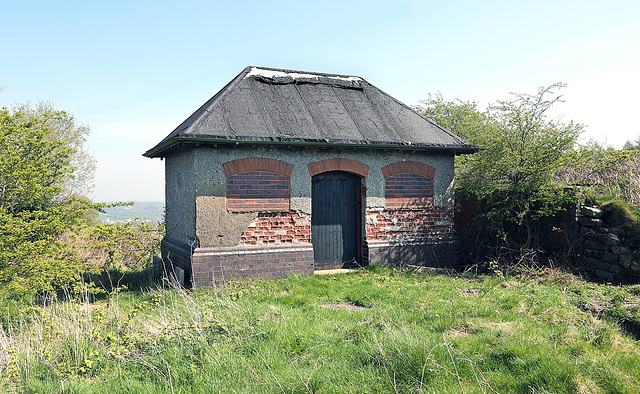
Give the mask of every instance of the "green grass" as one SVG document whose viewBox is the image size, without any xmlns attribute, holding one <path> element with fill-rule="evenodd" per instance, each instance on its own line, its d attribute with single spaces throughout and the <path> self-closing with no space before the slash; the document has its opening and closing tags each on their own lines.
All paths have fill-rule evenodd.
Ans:
<svg viewBox="0 0 640 394">
<path fill-rule="evenodd" d="M 640 385 L 640 344 L 616 325 L 616 318 L 638 318 L 639 286 L 616 287 L 594 284 L 558 272 L 529 278 L 472 277 L 409 273 L 374 266 L 354 273 L 331 276 L 292 277 L 281 281 L 237 281 L 222 288 L 191 291 L 176 289 L 117 294 L 97 303 L 57 302 L 44 306 L 14 306 L 14 312 L 4 317 L 0 334 L 0 389 L 9 392 L 48 393 L 182 393 L 242 392 L 275 393 L 343 392 L 488 393 L 635 393 Z"/>
</svg>

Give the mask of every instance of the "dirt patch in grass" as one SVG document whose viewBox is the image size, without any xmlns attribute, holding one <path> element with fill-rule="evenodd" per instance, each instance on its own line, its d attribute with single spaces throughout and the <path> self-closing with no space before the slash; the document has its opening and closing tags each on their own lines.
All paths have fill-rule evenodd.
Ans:
<svg viewBox="0 0 640 394">
<path fill-rule="evenodd" d="M 480 290 L 472 288 L 467 289 L 461 290 L 461 294 L 464 296 L 476 296 L 480 295 Z"/>
<path fill-rule="evenodd" d="M 354 304 L 341 303 L 337 304 L 323 304 L 319 306 L 326 309 L 340 310 L 361 311 L 367 310 L 368 308 L 361 306 L 356 305 Z"/>
</svg>

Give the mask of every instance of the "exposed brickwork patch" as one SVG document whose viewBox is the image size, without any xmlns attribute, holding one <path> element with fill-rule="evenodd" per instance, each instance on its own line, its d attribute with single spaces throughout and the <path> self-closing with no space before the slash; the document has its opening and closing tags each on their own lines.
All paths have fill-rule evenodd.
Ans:
<svg viewBox="0 0 640 394">
<path fill-rule="evenodd" d="M 289 179 L 293 173 L 294 165 L 275 159 L 256 157 L 250 157 L 248 158 L 244 158 L 231 161 L 222 164 L 223 169 L 227 177 L 233 174 L 250 171 L 263 171 L 270 172 L 286 176 Z"/>
<path fill-rule="evenodd" d="M 308 164 L 308 167 L 311 177 L 320 173 L 332 171 L 342 171 L 352 173 L 363 177 L 367 177 L 370 167 L 363 163 L 354 160 L 342 158 L 334 158 L 330 159 L 327 159 Z"/>
<path fill-rule="evenodd" d="M 430 206 L 433 201 L 433 179 L 420 174 L 410 173 L 402 173 L 385 178 L 385 206 L 390 209 L 399 208 L 417 208 Z"/>
<path fill-rule="evenodd" d="M 436 169 L 426 164 L 412 161 L 403 161 L 390 164 L 382 167 L 383 177 L 387 178 L 398 174 L 409 173 L 419 174 L 432 179 L 436 176 L 435 175 Z"/>
<path fill-rule="evenodd" d="M 289 210 L 290 181 L 289 177 L 276 173 L 264 171 L 248 171 L 227 176 L 227 209 L 234 212 L 247 211 L 264 211 L 285 210 Z"/>
<path fill-rule="evenodd" d="M 376 211 L 372 210 L 367 212 L 366 223 L 366 240 L 386 240 L 393 241 L 416 240 L 434 238 L 453 235 L 453 222 L 454 212 L 452 208 L 442 207 L 432 207 L 427 209 L 417 210 L 388 210 Z"/>
<path fill-rule="evenodd" d="M 311 221 L 309 216 L 305 216 L 295 212 L 260 212 L 257 218 L 253 220 L 247 229 L 241 235 L 241 245 L 275 245 L 305 243 L 311 243 Z"/>
</svg>

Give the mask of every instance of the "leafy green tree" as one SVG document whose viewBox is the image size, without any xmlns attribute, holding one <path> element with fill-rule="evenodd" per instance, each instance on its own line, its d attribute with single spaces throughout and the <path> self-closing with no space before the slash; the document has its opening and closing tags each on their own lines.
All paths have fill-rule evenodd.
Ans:
<svg viewBox="0 0 640 394">
<path fill-rule="evenodd" d="M 626 142 L 623 147 L 622 150 L 640 150 L 640 136 L 634 141 L 636 142 L 626 141 Z"/>
<path fill-rule="evenodd" d="M 69 163 L 72 150 L 60 141 L 51 141 L 46 138 L 49 133 L 47 122 L 48 113 L 41 119 L 27 120 L 25 114 L 19 111 L 11 114 L 5 108 L 0 113 L 0 209 L 12 214 L 27 211 L 43 210 L 50 206 L 62 190 L 59 181 L 73 173 Z"/>
<path fill-rule="evenodd" d="M 444 100 L 441 95 L 432 96 L 418 109 L 424 114 L 480 147 L 480 151 L 457 162 L 457 189 L 460 195 L 476 202 L 483 209 L 475 222 L 479 234 L 487 237 L 483 242 L 484 247 L 490 245 L 501 250 L 512 250 L 518 252 L 539 248 L 546 222 L 559 211 L 568 197 L 563 187 L 555 181 L 555 175 L 576 143 L 583 126 L 572 122 L 563 123 L 556 119 L 549 119 L 549 112 L 562 98 L 556 93 L 564 84 L 555 84 L 547 87 L 541 87 L 536 94 L 513 94 L 513 99 L 489 104 L 485 110 L 479 109 L 476 102 L 457 101 L 449 102 Z"/>
<path fill-rule="evenodd" d="M 57 181 L 61 188 L 58 194 L 60 199 L 68 198 L 72 196 L 88 196 L 93 188 L 93 178 L 95 171 L 95 161 L 93 157 L 85 148 L 86 139 L 90 132 L 90 128 L 78 122 L 73 115 L 65 111 L 58 110 L 49 102 L 40 101 L 35 105 L 28 104 L 17 105 L 13 108 L 14 112 L 21 113 L 26 122 L 40 122 L 47 128 L 46 139 L 60 144 L 66 149 L 71 149 L 68 159 L 71 171 L 63 176 L 59 177 Z"/>
<path fill-rule="evenodd" d="M 60 235 L 82 221 L 84 213 L 92 205 L 89 201 L 76 198 L 60 199 L 62 184 L 73 172 L 70 162 L 74 150 L 58 139 L 52 138 L 49 123 L 61 114 L 54 112 L 43 112 L 40 117 L 30 117 L 18 109 L 11 112 L 4 107 L 0 112 L 0 289 L 6 294 L 31 294 L 59 286 L 78 283 L 79 275 L 85 268 L 75 259 L 73 250 L 59 240 Z"/>
</svg>

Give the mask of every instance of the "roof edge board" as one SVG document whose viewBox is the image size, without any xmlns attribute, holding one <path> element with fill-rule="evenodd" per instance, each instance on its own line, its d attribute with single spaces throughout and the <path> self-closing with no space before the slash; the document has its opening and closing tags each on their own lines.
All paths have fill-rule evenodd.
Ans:
<svg viewBox="0 0 640 394">
<path fill-rule="evenodd" d="M 249 145 L 298 146 L 321 147 L 340 147 L 370 149 L 386 149 L 409 150 L 434 151 L 441 151 L 454 152 L 457 154 L 462 154 L 473 153 L 479 150 L 478 146 L 471 145 L 467 147 L 455 146 L 440 146 L 389 144 L 365 144 L 354 142 L 331 142 L 309 141 L 268 141 L 219 139 L 203 138 L 184 138 L 176 137 L 161 146 L 157 146 L 144 153 L 143 156 L 148 158 L 165 157 L 164 153 L 177 147 L 187 144 L 218 145 L 216 144 L 229 145 Z"/>
</svg>

